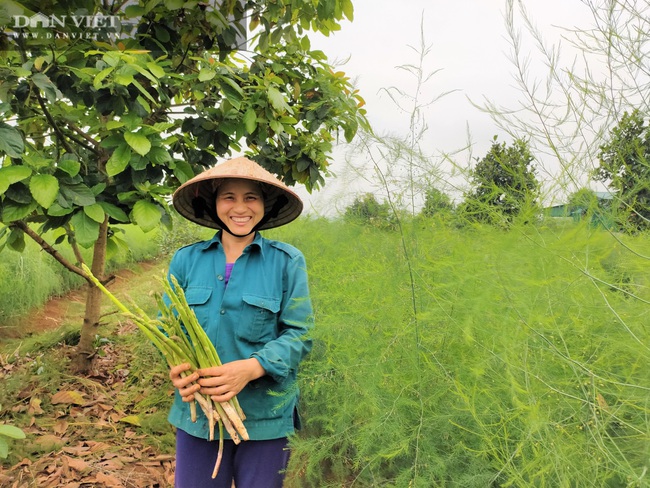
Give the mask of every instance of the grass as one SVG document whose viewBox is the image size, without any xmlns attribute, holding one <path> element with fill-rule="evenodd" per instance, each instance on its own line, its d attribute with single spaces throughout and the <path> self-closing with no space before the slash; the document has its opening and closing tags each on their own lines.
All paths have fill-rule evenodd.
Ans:
<svg viewBox="0 0 650 488">
<path fill-rule="evenodd" d="M 509 232 L 479 225 L 460 228 L 425 220 L 404 223 L 404 234 L 329 221 L 303 219 L 289 226 L 264 233 L 296 245 L 306 256 L 315 311 L 314 349 L 301 369 L 303 430 L 295 438 L 286 487 L 561 487 L 592 486 L 638 488 L 650 486 L 650 378 L 647 373 L 650 345 L 646 316 L 650 300 L 647 266 L 650 245 L 646 236 L 626 237 L 571 223 L 513 227 Z M 121 351 L 116 360 L 105 364 L 107 378 L 120 378 L 121 389 L 115 392 L 116 410 L 142 420 L 134 433 L 163 453 L 173 452 L 171 434 L 165 419 L 169 400 L 164 366 L 157 355 L 138 333 L 117 333 L 124 328 L 111 316 L 98 339 L 108 361 Z M 26 372 L 8 377 L 0 401 L 0 417 L 19 426 L 29 425 L 29 413 L 13 409 L 29 405 L 22 391 L 36 391 L 45 399 L 67 382 L 65 357 L 58 352 L 61 335 L 22 344 L 17 358 L 3 348 Z M 145 269 L 129 287 L 129 295 L 146 308 L 154 306 L 149 293 L 158 274 Z M 93 434 L 119 446 L 126 426 L 116 423 L 116 434 L 100 428 Z M 13 459 L 34 454 L 13 443 Z"/>
<path fill-rule="evenodd" d="M 296 239 L 307 255 L 314 291 L 317 348 L 303 370 L 307 428 L 294 443 L 292 470 L 301 476 L 291 479 L 296 486 L 340 486 L 341 480 L 348 480 L 346 486 L 647 486 L 650 381 L 645 368 L 650 355 L 645 317 L 648 305 L 647 261 L 626 249 L 613 235 L 584 226 L 523 226 L 507 232 L 481 226 L 457 229 L 438 224 L 414 223 L 405 230 L 406 254 L 399 234 L 314 221 Z M 648 255 L 646 238 L 638 237 L 626 243 L 639 254 Z"/>
<path fill-rule="evenodd" d="M 45 454 L 56 452 L 63 446 L 71 447 L 80 442 L 103 442 L 111 446 L 115 453 L 119 453 L 127 437 L 131 446 L 147 446 L 162 454 L 172 454 L 174 446 L 174 432 L 165 419 L 171 400 L 166 367 L 155 348 L 140 334 L 136 327 L 113 313 L 114 309 L 106 302 L 103 311 L 105 315 L 96 338 L 97 354 L 94 371 L 86 378 L 71 376 L 68 368 L 71 345 L 77 341 L 80 316 L 72 312 L 65 317 L 61 328 L 25 338 L 4 341 L 0 350 L 0 362 L 8 372 L 3 379 L 3 390 L 0 394 L 0 415 L 4 421 L 25 429 L 28 433 L 27 440 L 12 442 L 9 458 L 2 464 L 8 467 L 27 457 L 36 461 Z M 126 283 L 118 281 L 112 287 L 123 297 L 130 297 L 151 314 L 156 314 L 156 306 L 151 292 L 166 267 L 166 259 L 162 259 L 154 264 L 134 265 L 135 271 Z M 54 403 L 55 394 L 69 391 L 83 395 L 84 402 L 79 404 L 72 402 Z M 63 434 L 56 430 L 56 426 L 62 419 L 66 424 Z"/>
<path fill-rule="evenodd" d="M 80 277 L 66 270 L 48 254 L 42 251 L 36 243 L 26 238 L 26 248 L 21 254 L 8 248 L 2 251 L 2 260 L 0 260 L 0 323 L 5 323 L 9 320 L 23 315 L 28 311 L 43 304 L 49 297 L 60 296 L 73 289 L 80 287 L 84 282 Z M 122 248 L 116 249 L 107 261 L 107 271 L 111 272 L 144 260 L 156 258 L 160 252 L 160 233 L 156 231 L 145 233 L 135 226 L 114 227 L 124 243 Z M 61 244 L 57 248 L 67 259 L 76 262 L 69 245 Z M 92 249 L 82 249 L 82 254 L 89 263 L 92 259 Z M 53 240 L 46 235 L 46 239 Z"/>
</svg>

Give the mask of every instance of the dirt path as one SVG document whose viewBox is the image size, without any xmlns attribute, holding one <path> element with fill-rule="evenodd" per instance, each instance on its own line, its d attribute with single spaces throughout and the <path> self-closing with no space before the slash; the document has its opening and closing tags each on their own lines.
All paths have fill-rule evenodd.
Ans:
<svg viewBox="0 0 650 488">
<path fill-rule="evenodd" d="M 160 451 L 152 446 L 146 434 L 140 429 L 136 411 L 132 411 L 133 391 L 130 386 L 134 380 L 126 367 L 133 358 L 131 347 L 120 346 L 117 341 L 104 344 L 97 358 L 93 373 L 85 377 L 63 376 L 56 385 L 41 383 L 39 376 L 33 374 L 35 358 L 28 354 L 13 358 L 0 355 L 0 383 L 18 380 L 19 388 L 8 390 L 13 392 L 0 407 L 0 423 L 13 423 L 26 433 L 24 450 L 26 457 L 10 465 L 0 462 L 0 488 L 167 488 L 173 486 L 174 466 L 174 453 Z M 35 335 L 69 325 L 81 325 L 85 303 L 83 288 L 49 300 L 44 306 L 21 318 L 11 331 L 14 338 Z M 115 281 L 108 287 L 117 294 L 148 292 L 154 276 L 162 276 L 167 262 L 156 261 L 137 264 L 130 269 L 117 272 Z M 49 360 L 63 363 L 72 352 L 72 346 L 60 343 L 48 350 Z M 153 375 L 149 387 L 171 390 L 166 374 Z M 135 326 L 126 321 L 113 332 L 117 335 L 138 333 Z M 143 415 L 153 414 L 158 406 L 151 406 Z"/>
<path fill-rule="evenodd" d="M 27 314 L 8 321 L 0 326 L 0 339 L 18 339 L 58 328 L 67 323 L 78 323 L 80 326 L 83 319 L 83 311 L 85 307 L 85 286 L 79 289 L 73 290 L 63 295 L 51 298 L 43 306 L 33 310 Z M 133 282 L 138 280 L 138 276 L 151 272 L 159 268 L 162 272 L 165 263 L 160 261 L 144 261 L 136 264 L 129 268 L 122 269 L 115 272 L 115 280 L 109 286 L 110 290 L 118 293 L 129 288 Z"/>
</svg>

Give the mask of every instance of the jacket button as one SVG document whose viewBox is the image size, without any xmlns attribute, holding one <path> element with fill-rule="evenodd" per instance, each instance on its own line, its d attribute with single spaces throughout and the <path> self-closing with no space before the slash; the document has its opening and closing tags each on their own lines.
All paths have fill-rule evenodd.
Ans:
<svg viewBox="0 0 650 488">
<path fill-rule="evenodd" d="M 225 310 L 223 309 L 221 309 L 220 312 L 221 315 L 224 315 L 225 314 Z"/>
<path fill-rule="evenodd" d="M 223 281 L 224 279 L 225 278 L 221 275 L 217 275 L 217 279 L 220 281 Z"/>
</svg>

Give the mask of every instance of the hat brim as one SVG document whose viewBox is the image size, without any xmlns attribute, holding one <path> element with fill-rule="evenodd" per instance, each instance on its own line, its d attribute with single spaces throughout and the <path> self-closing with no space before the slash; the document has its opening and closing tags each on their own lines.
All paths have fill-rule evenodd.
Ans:
<svg viewBox="0 0 650 488">
<path fill-rule="evenodd" d="M 279 209 L 278 213 L 263 224 L 256 230 L 262 230 L 274 228 L 284 225 L 294 220 L 302 213 L 303 203 L 299 196 L 273 175 L 254 162 L 242 157 L 230 160 L 205 171 L 184 183 L 173 193 L 173 207 L 185 218 L 202 226 L 218 229 L 222 227 L 207 214 L 196 215 L 196 205 L 192 203 L 198 198 L 202 198 L 206 205 L 215 205 L 215 180 L 221 180 L 234 178 L 256 181 L 264 184 L 265 191 L 264 197 L 265 215 L 273 208 L 276 202 L 283 194 L 287 198 L 287 203 Z"/>
</svg>

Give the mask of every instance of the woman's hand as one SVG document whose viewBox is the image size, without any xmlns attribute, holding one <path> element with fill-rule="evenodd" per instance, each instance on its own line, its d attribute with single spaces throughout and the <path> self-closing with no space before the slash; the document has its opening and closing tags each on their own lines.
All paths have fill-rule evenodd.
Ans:
<svg viewBox="0 0 650 488">
<path fill-rule="evenodd" d="M 251 359 L 239 360 L 227 363 L 220 366 L 196 370 L 200 377 L 198 383 L 200 386 L 200 392 L 205 395 L 210 395 L 213 400 L 217 402 L 226 402 L 238 394 L 249 382 L 261 377 L 266 373 L 256 358 L 249 358 Z"/>
<path fill-rule="evenodd" d="M 186 376 L 182 376 L 182 373 L 191 369 L 191 365 L 188 363 L 184 363 L 171 368 L 169 375 L 173 385 L 178 390 L 181 397 L 184 402 L 190 402 L 194 400 L 194 394 L 202 387 L 196 382 L 199 378 L 199 374 L 196 371 Z"/>
</svg>

